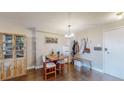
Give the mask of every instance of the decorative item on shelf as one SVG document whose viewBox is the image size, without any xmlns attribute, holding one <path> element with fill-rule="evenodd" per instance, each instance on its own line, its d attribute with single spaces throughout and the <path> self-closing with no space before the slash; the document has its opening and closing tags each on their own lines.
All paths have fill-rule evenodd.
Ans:
<svg viewBox="0 0 124 93">
<path fill-rule="evenodd" d="M 3 43 L 4 41 L 3 46 L 4 58 L 8 59 L 6 58 L 12 58 L 13 57 L 12 54 L 12 46 L 13 48 L 12 43 L 12 35 L 4 35 L 3 38 L 4 36 Z"/>
<path fill-rule="evenodd" d="M 22 36 L 16 36 L 16 57 L 20 58 L 18 57 L 24 57 L 24 37 Z"/>
</svg>

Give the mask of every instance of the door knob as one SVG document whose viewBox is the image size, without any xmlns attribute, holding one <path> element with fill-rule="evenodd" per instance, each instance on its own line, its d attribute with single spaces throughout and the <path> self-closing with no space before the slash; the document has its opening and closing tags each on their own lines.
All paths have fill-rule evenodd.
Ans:
<svg viewBox="0 0 124 93">
<path fill-rule="evenodd" d="M 106 51 L 109 49 L 105 48 L 105 52 Z"/>
<path fill-rule="evenodd" d="M 107 52 L 107 54 L 110 54 L 110 52 Z"/>
</svg>

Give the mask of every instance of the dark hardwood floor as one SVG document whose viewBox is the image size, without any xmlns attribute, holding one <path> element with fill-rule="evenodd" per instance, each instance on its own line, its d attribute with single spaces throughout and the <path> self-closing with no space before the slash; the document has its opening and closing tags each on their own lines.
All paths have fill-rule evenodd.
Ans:
<svg viewBox="0 0 124 93">
<path fill-rule="evenodd" d="M 66 64 L 65 66 L 65 70 L 63 74 L 57 74 L 57 77 L 55 81 L 118 81 L 122 80 L 115 77 L 105 74 L 98 72 L 94 70 L 89 70 L 88 68 L 82 67 L 80 68 L 75 66 L 71 64 Z M 13 81 L 44 81 L 43 76 L 43 69 L 38 69 L 36 70 L 29 70 L 27 74 L 27 75 L 19 77 L 12 79 L 10 80 Z"/>
</svg>

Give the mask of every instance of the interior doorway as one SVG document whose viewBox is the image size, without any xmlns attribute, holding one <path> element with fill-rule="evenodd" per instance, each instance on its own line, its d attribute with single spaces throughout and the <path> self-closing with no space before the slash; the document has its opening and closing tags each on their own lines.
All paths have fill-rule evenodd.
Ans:
<svg viewBox="0 0 124 93">
<path fill-rule="evenodd" d="M 119 29 L 115 29 L 110 31 L 104 32 L 104 72 L 111 75 L 119 78 L 124 79 L 124 28 L 117 28 Z"/>
</svg>

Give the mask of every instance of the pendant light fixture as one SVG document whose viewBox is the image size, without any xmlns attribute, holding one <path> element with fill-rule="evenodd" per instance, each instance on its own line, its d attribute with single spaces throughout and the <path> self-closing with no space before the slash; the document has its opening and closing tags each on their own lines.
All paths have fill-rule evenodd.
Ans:
<svg viewBox="0 0 124 93">
<path fill-rule="evenodd" d="M 68 25 L 68 31 L 65 35 L 66 38 L 70 38 L 74 36 L 74 34 L 70 31 L 71 25 Z"/>
<path fill-rule="evenodd" d="M 68 30 L 65 35 L 66 38 L 72 38 L 74 35 L 71 31 L 70 18 L 70 13 L 68 13 Z"/>
</svg>

